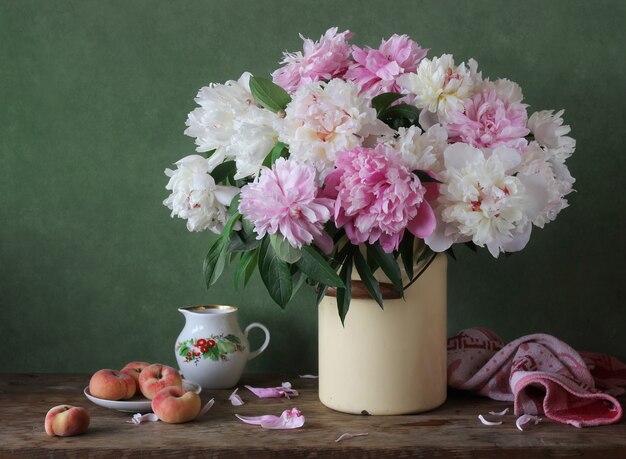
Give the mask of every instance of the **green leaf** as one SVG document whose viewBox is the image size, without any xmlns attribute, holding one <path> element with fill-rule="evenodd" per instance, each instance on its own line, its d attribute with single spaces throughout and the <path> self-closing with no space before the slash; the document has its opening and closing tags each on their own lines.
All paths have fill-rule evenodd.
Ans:
<svg viewBox="0 0 626 459">
<path fill-rule="evenodd" d="M 277 142 L 270 152 L 268 153 L 263 162 L 263 166 L 271 168 L 278 158 L 283 157 L 287 157 L 289 153 L 287 147 L 287 145 L 281 142 Z"/>
<path fill-rule="evenodd" d="M 457 260 L 456 256 L 452 247 L 450 247 L 445 251 L 454 261 L 458 261 Z"/>
<path fill-rule="evenodd" d="M 212 361 L 218 361 L 219 359 L 219 351 L 217 347 L 218 346 L 215 346 L 208 349 L 207 353 L 209 357 Z"/>
<path fill-rule="evenodd" d="M 311 246 L 306 246 L 302 248 L 302 257 L 296 263 L 299 269 L 313 281 L 321 283 L 330 286 L 344 288 L 345 286 L 336 272 L 325 258 L 321 255 Z"/>
<path fill-rule="evenodd" d="M 286 238 L 281 235 L 274 234 L 269 236 L 272 247 L 279 258 L 284 261 L 288 263 L 295 263 L 301 258 L 302 254 L 301 250 L 292 246 L 291 245 Z"/>
<path fill-rule="evenodd" d="M 234 226 L 241 217 L 241 213 L 237 212 L 231 216 L 229 220 L 224 227 L 221 233 L 220 237 L 223 241 L 225 248 L 225 252 L 229 252 L 230 241 Z"/>
<path fill-rule="evenodd" d="M 216 183 L 221 183 L 225 181 L 229 177 L 233 177 L 236 171 L 236 165 L 235 161 L 226 161 L 215 167 L 211 173 L 211 175 L 214 179 Z"/>
<path fill-rule="evenodd" d="M 434 252 L 426 245 L 425 245 L 416 262 L 417 263 L 431 256 Z"/>
<path fill-rule="evenodd" d="M 184 357 L 189 352 L 189 348 L 186 346 L 182 346 L 179 351 L 179 355 Z"/>
<path fill-rule="evenodd" d="M 405 270 L 409 279 L 413 278 L 414 268 L 414 242 L 415 236 L 409 231 L 406 230 L 400 243 L 399 250 L 402 262 Z"/>
<path fill-rule="evenodd" d="M 418 170 L 414 170 L 413 173 L 418 176 L 419 179 L 421 183 L 436 183 L 440 184 L 444 182 L 442 182 L 436 179 L 429 175 L 426 171 Z"/>
<path fill-rule="evenodd" d="M 240 200 L 241 200 L 241 195 L 242 194 L 238 193 L 232 199 L 229 205 L 228 210 L 228 215 L 232 216 L 238 213 Z"/>
<path fill-rule="evenodd" d="M 318 307 L 321 301 L 324 297 L 329 287 L 328 286 L 321 283 L 318 283 L 316 291 L 316 305 L 317 303 Z"/>
<path fill-rule="evenodd" d="M 290 299 L 293 289 L 291 272 L 288 264 L 279 258 L 275 253 L 269 241 L 269 238 L 265 238 L 261 244 L 258 261 L 261 278 L 273 300 L 280 306 L 284 308 Z"/>
<path fill-rule="evenodd" d="M 208 288 L 218 280 L 224 269 L 226 260 L 227 239 L 220 237 L 213 244 L 209 249 L 203 264 L 203 270 L 205 278 L 206 287 Z"/>
<path fill-rule="evenodd" d="M 253 251 L 253 259 L 244 270 L 244 277 L 243 282 L 245 288 L 249 282 L 250 279 L 256 268 L 258 267 L 259 252 L 258 248 Z"/>
<path fill-rule="evenodd" d="M 234 284 L 236 289 L 240 282 L 241 276 L 244 275 L 244 286 L 246 285 L 252 273 L 257 266 L 258 258 L 258 250 L 251 251 L 242 253 L 236 270 L 234 274 Z M 250 274 L 246 273 L 250 272 Z"/>
<path fill-rule="evenodd" d="M 404 118 L 413 121 L 419 118 L 420 111 L 417 107 L 407 104 L 399 104 L 390 107 L 384 110 L 380 115 L 379 119 L 393 119 Z"/>
<path fill-rule="evenodd" d="M 403 288 L 402 275 L 398 265 L 398 263 L 393 253 L 386 253 L 377 241 L 375 244 L 367 246 L 367 255 L 368 259 L 372 258 L 390 280 L 398 292 L 403 293 Z"/>
<path fill-rule="evenodd" d="M 354 250 L 358 250 L 357 246 L 355 246 L 348 242 L 333 256 L 330 263 L 332 268 L 335 270 L 342 264 L 349 254 L 351 254 Z"/>
<path fill-rule="evenodd" d="M 277 112 L 281 110 L 285 110 L 286 107 L 291 100 L 291 98 L 287 92 L 279 86 L 275 84 L 270 80 L 266 78 L 256 77 L 250 77 L 250 89 L 253 96 L 259 103 L 272 112 Z"/>
<path fill-rule="evenodd" d="M 217 341 L 217 345 L 219 352 L 223 354 L 227 354 L 232 353 L 236 351 L 236 345 L 233 343 L 229 341 L 222 339 L 218 339 Z"/>
<path fill-rule="evenodd" d="M 245 222 L 247 221 L 244 217 L 242 220 L 243 225 L 241 230 L 236 232 L 232 233 L 228 249 L 229 252 L 247 252 L 258 248 L 260 244 L 260 240 L 256 239 L 256 233 L 248 233 L 244 230 L 246 225 Z"/>
<path fill-rule="evenodd" d="M 466 246 L 475 253 L 477 253 L 477 249 L 478 251 L 476 244 L 472 241 L 469 241 L 464 243 L 465 247 Z M 512 252 L 508 252 L 506 253 L 510 253 Z"/>
<path fill-rule="evenodd" d="M 336 292 L 336 296 L 338 311 L 342 325 L 344 325 L 345 318 L 349 309 L 351 300 L 351 279 L 353 264 L 352 256 L 348 256 L 341 269 L 340 276 L 346 288 L 339 288 Z"/>
<path fill-rule="evenodd" d="M 280 157 L 284 157 L 284 158 L 288 157 L 289 153 L 287 144 L 285 144 L 281 142 L 277 142 L 277 143 L 274 147 L 270 153 L 272 158 L 272 164 L 276 162 L 276 160 L 280 158 Z"/>
<path fill-rule="evenodd" d="M 378 281 L 374 277 L 370 268 L 359 250 L 355 250 L 353 253 L 354 263 L 357 270 L 365 286 L 372 297 L 378 303 L 381 308 L 383 308 L 383 301 Z"/>
<path fill-rule="evenodd" d="M 371 103 L 373 108 L 375 109 L 378 115 L 390 106 L 392 103 L 401 98 L 404 97 L 404 94 L 390 92 L 386 93 L 380 94 L 372 99 Z"/>
<path fill-rule="evenodd" d="M 302 272 L 298 271 L 296 273 L 292 274 L 293 282 L 292 296 L 291 299 L 295 296 L 304 283 L 306 278 L 306 277 Z"/>
<path fill-rule="evenodd" d="M 240 344 L 241 341 L 240 340 L 236 335 L 232 334 L 229 334 L 225 336 L 224 339 L 234 343 L 236 344 Z"/>
</svg>

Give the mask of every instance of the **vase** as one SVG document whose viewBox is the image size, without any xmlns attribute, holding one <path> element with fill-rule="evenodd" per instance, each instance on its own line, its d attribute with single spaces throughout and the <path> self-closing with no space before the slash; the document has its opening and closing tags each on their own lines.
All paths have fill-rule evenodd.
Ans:
<svg viewBox="0 0 626 459">
<path fill-rule="evenodd" d="M 394 289 L 385 276 L 377 271 L 374 276 L 380 281 L 384 300 L 384 311 L 368 294 L 358 276 L 353 274 L 353 296 L 343 326 L 340 320 L 335 297 L 328 294 L 321 301 L 318 312 L 319 324 L 319 397 L 321 402 L 329 408 L 345 413 L 379 415 L 396 415 L 417 413 L 433 409 L 441 405 L 446 399 L 446 313 L 447 260 L 445 254 L 438 254 L 430 263 L 419 278 L 405 290 L 403 299 Z"/>
<path fill-rule="evenodd" d="M 263 352 L 269 344 L 270 336 L 268 329 L 260 323 L 251 323 L 242 331 L 239 325 L 237 317 L 238 308 L 230 306 L 194 306 L 177 309 L 185 316 L 185 324 L 175 344 L 175 352 L 179 367 L 184 378 L 202 386 L 206 389 L 223 389 L 235 386 L 243 373 L 246 363 Z M 256 351 L 250 351 L 249 347 L 248 334 L 254 328 L 260 328 L 265 334 L 264 342 Z"/>
</svg>

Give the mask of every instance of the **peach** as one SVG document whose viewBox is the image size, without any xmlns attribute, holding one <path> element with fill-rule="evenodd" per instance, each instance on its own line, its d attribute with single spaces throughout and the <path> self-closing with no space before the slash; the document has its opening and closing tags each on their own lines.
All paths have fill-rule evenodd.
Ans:
<svg viewBox="0 0 626 459">
<path fill-rule="evenodd" d="M 138 387 L 138 381 L 139 375 L 144 368 L 150 365 L 150 363 L 139 361 L 130 362 L 125 365 L 120 371 L 120 372 L 128 375 L 132 377 L 137 385 Z"/>
<path fill-rule="evenodd" d="M 118 371 L 109 369 L 102 369 L 93 374 L 90 380 L 89 387 L 89 391 L 92 396 L 108 400 L 126 400 L 132 398 L 136 391 L 136 384 L 133 378 L 127 374 L 122 373 Z"/>
<path fill-rule="evenodd" d="M 158 416 L 161 421 L 168 423 L 182 423 L 190 421 L 197 417 L 201 409 L 201 400 L 198 394 L 191 391 L 186 391 L 179 387 L 165 387 L 158 392 L 154 397 L 151 404 L 153 412 Z"/>
<path fill-rule="evenodd" d="M 144 396 L 149 399 L 152 400 L 161 389 L 171 386 L 182 388 L 182 379 L 178 371 L 171 367 L 159 364 L 152 364 L 143 369 L 139 376 L 139 387 Z"/>
<path fill-rule="evenodd" d="M 88 412 L 85 408 L 68 405 L 60 405 L 50 409 L 46 415 L 44 424 L 46 433 L 51 436 L 71 436 L 80 434 L 86 431 L 90 423 L 90 416 Z"/>
</svg>

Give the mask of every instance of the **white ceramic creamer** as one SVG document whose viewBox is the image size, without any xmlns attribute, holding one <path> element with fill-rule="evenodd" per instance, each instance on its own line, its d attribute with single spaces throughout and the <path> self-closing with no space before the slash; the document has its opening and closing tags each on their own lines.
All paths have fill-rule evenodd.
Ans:
<svg viewBox="0 0 626 459">
<path fill-rule="evenodd" d="M 256 357 L 266 349 L 270 340 L 270 335 L 268 329 L 260 323 L 251 323 L 242 332 L 237 319 L 238 308 L 230 306 L 193 306 L 178 309 L 185 317 L 186 323 L 177 340 L 175 347 L 177 361 L 184 378 L 198 384 L 207 389 L 219 389 L 230 388 L 236 385 L 240 378 L 248 361 Z M 265 334 L 264 343 L 255 351 L 249 350 L 248 332 L 254 328 L 260 328 Z"/>
</svg>

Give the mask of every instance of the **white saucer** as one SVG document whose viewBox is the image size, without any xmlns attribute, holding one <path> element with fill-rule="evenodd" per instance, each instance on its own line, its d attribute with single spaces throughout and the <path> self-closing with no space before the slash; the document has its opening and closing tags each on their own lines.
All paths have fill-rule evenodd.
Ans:
<svg viewBox="0 0 626 459">
<path fill-rule="evenodd" d="M 137 395 L 131 399 L 115 401 L 98 398 L 90 395 L 88 385 L 84 390 L 84 394 L 89 400 L 95 404 L 106 408 L 113 409 L 124 412 L 141 413 L 145 413 L 152 412 L 151 401 L 140 395 Z M 199 385 L 187 380 L 183 379 L 183 389 L 200 394 L 202 389 Z"/>
</svg>

